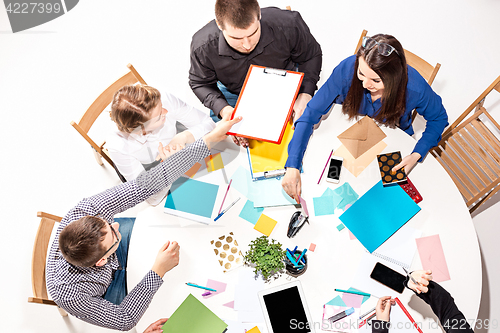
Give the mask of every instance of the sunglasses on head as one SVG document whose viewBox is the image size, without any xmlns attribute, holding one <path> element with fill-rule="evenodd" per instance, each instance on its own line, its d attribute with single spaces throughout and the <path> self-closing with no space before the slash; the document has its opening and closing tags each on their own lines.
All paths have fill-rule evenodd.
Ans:
<svg viewBox="0 0 500 333">
<path fill-rule="evenodd" d="M 388 56 L 394 52 L 399 55 L 398 51 L 391 45 L 386 43 L 376 41 L 376 40 L 370 37 L 363 37 L 363 38 L 361 46 L 367 50 L 368 50 L 372 49 L 376 44 L 379 55 Z"/>
</svg>

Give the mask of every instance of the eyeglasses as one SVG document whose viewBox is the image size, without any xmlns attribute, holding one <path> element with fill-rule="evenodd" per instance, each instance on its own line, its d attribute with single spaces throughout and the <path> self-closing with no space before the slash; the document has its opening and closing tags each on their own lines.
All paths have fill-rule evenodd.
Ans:
<svg viewBox="0 0 500 333">
<path fill-rule="evenodd" d="M 114 229 L 111 224 L 109 224 L 112 231 L 116 239 L 116 242 L 104 253 L 102 257 L 106 256 L 106 254 L 108 254 L 121 240 L 121 239 L 118 235 Z"/>
<path fill-rule="evenodd" d="M 368 37 L 364 36 L 362 42 L 362 47 L 368 50 L 372 49 L 376 44 L 379 55 L 388 56 L 392 54 L 393 50 L 399 57 L 399 54 L 397 50 L 391 45 L 386 43 L 376 41 L 376 40 L 370 37 Z"/>
</svg>

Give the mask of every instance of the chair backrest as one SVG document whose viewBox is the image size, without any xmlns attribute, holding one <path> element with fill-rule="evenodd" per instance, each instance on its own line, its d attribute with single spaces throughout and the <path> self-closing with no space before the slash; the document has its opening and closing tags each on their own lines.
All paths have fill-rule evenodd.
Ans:
<svg viewBox="0 0 500 333">
<path fill-rule="evenodd" d="M 423 59 L 411 52 L 405 49 L 404 51 L 407 64 L 416 69 L 423 78 L 427 81 L 430 86 L 433 82 L 441 66 L 438 62 L 435 67 L 431 65 Z M 361 47 L 363 38 L 367 35 L 367 30 L 363 30 L 355 50 L 355 55 L 360 47 Z"/>
<path fill-rule="evenodd" d="M 60 222 L 62 218 L 60 217 L 42 212 L 38 212 L 37 216 L 41 218 L 38 230 L 35 239 L 32 258 L 31 269 L 31 275 L 33 294 L 34 296 L 28 298 L 28 302 L 43 304 L 56 305 L 55 301 L 49 300 L 46 285 L 46 265 L 47 251 L 51 235 L 55 222 Z"/>
<path fill-rule="evenodd" d="M 114 164 L 104 148 L 103 149 L 104 144 L 98 145 L 89 137 L 88 132 L 98 117 L 111 102 L 115 92 L 125 85 L 134 84 L 138 82 L 145 84 L 147 84 L 131 64 L 126 65 L 129 70 L 127 73 L 114 82 L 100 94 L 83 115 L 77 123 L 72 120 L 71 124 L 84 138 L 100 156 L 102 156 L 112 167 L 116 169 Z"/>
<path fill-rule="evenodd" d="M 465 111 L 444 133 L 441 141 L 431 152 L 447 171 L 466 201 L 470 213 L 474 212 L 478 207 L 500 189 L 500 141 L 495 133 L 500 133 L 500 126 L 491 116 L 484 107 L 484 101 L 487 95 L 494 90 L 500 92 L 500 77 L 498 77 Z M 463 121 L 473 110 L 477 111 L 471 117 Z"/>
</svg>

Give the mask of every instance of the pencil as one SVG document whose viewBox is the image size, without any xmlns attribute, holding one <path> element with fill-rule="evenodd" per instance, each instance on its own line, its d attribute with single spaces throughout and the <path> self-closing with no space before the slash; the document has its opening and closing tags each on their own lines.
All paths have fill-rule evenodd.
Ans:
<svg viewBox="0 0 500 333">
<path fill-rule="evenodd" d="M 327 163 L 326 163 L 324 168 L 319 179 L 317 184 L 320 184 L 321 179 L 328 164 L 333 153 L 333 150 L 332 150 L 328 158 Z"/>
</svg>

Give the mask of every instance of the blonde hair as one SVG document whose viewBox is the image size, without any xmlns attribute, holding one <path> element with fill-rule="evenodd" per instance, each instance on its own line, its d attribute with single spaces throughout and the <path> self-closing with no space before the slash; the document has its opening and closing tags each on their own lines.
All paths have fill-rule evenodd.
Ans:
<svg viewBox="0 0 500 333">
<path fill-rule="evenodd" d="M 116 124 L 119 130 L 123 132 L 130 133 L 136 128 L 141 126 L 150 119 L 151 112 L 158 104 L 160 102 L 161 96 L 160 92 L 155 88 L 145 85 L 126 85 L 117 91 L 113 98 L 111 106 L 111 118 Z"/>
</svg>

